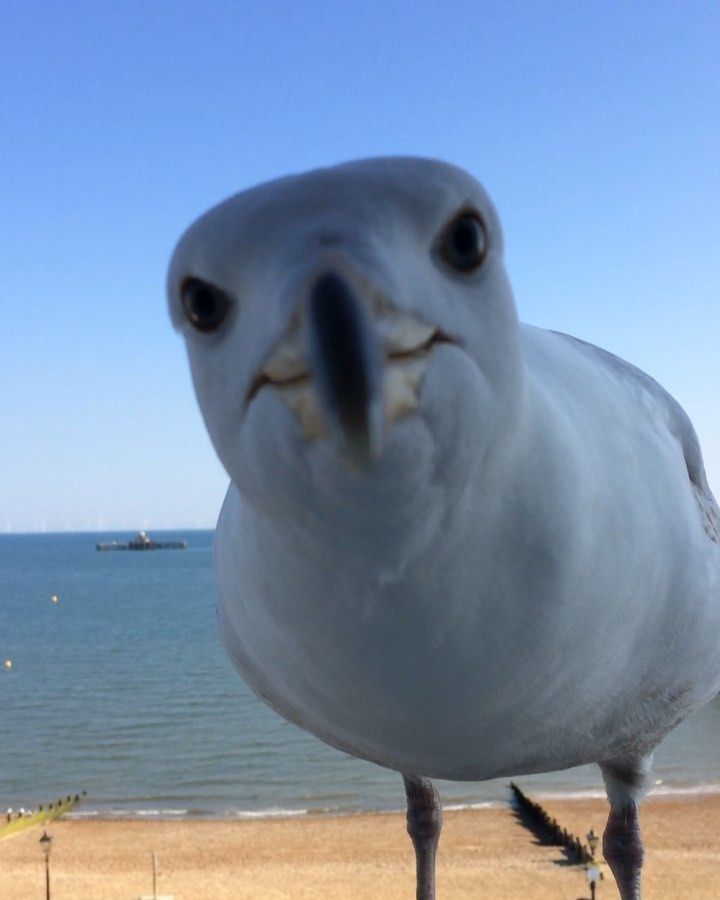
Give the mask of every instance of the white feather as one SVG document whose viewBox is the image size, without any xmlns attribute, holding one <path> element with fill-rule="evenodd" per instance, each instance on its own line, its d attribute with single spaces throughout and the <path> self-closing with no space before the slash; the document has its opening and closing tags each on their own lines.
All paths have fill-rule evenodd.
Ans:
<svg viewBox="0 0 720 900">
<path fill-rule="evenodd" d="M 185 335 L 200 406 L 216 449 L 232 480 L 217 528 L 216 559 L 221 634 L 227 650 L 249 685 L 282 715 L 343 750 L 405 772 L 455 779 L 481 779 L 647 755 L 670 728 L 720 690 L 720 555 L 717 506 L 705 482 L 697 440 L 682 409 L 649 377 L 586 343 L 518 323 L 503 263 L 500 221 L 483 189 L 461 170 L 426 160 L 370 160 L 282 180 L 236 196 L 200 219 L 178 245 L 169 274 L 171 314 Z M 367 473 L 350 470 L 325 436 L 308 440 L 275 389 L 263 389 L 246 405 L 248 388 L 289 327 L 317 273 L 338 265 L 355 274 L 368 301 L 381 294 L 401 321 L 420 320 L 456 340 L 429 349 L 417 398 L 388 429 L 382 456 Z M 435 241 L 457 209 L 476 207 L 486 224 L 490 252 L 478 272 L 466 277 L 449 270 L 437 257 Z M 236 308 L 220 335 L 198 335 L 183 321 L 178 286 L 188 274 L 208 279 L 236 297 Z"/>
</svg>

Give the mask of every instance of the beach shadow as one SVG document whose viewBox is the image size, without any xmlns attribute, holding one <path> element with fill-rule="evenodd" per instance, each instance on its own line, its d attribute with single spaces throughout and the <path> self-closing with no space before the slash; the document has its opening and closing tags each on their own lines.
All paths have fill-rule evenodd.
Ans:
<svg viewBox="0 0 720 900">
<path fill-rule="evenodd" d="M 514 818 L 521 826 L 533 836 L 532 842 L 535 846 L 554 847 L 559 851 L 560 857 L 552 860 L 553 865 L 567 867 L 581 865 L 583 861 L 578 858 L 577 850 L 574 844 L 564 845 L 548 828 L 547 824 L 540 822 L 521 807 L 513 805 L 510 810 Z"/>
</svg>

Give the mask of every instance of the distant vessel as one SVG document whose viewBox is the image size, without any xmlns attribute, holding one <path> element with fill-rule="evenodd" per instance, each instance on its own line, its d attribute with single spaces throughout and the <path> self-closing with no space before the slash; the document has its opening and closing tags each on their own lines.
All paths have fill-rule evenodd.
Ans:
<svg viewBox="0 0 720 900">
<path fill-rule="evenodd" d="M 159 542 L 151 539 L 145 531 L 140 531 L 136 538 L 128 542 L 121 542 L 115 541 L 96 544 L 96 550 L 101 551 L 128 550 L 139 550 L 143 551 L 148 550 L 171 549 L 186 549 L 188 542 L 184 540 L 176 541 Z"/>
</svg>

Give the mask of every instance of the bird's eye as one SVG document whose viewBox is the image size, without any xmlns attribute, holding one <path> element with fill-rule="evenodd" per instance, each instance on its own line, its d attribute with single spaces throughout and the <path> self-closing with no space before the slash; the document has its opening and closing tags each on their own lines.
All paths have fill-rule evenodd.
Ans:
<svg viewBox="0 0 720 900">
<path fill-rule="evenodd" d="M 487 234 L 485 226 L 479 214 L 472 210 L 465 210 L 449 223 L 442 233 L 438 247 L 438 252 L 443 261 L 458 272 L 465 274 L 473 272 L 481 265 L 485 257 L 487 249 Z"/>
<path fill-rule="evenodd" d="M 225 320 L 231 308 L 232 302 L 229 296 L 221 289 L 196 277 L 188 277 L 182 283 L 180 291 L 183 307 L 186 317 L 195 329 L 201 332 L 208 333 L 217 331 Z"/>
</svg>

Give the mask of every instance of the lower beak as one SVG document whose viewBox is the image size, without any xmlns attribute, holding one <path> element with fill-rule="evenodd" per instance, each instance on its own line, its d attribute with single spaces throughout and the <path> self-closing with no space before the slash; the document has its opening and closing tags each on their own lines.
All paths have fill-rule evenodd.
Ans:
<svg viewBox="0 0 720 900">
<path fill-rule="evenodd" d="M 310 364 L 330 430 L 337 435 L 349 460 L 364 468 L 381 454 L 383 433 L 382 356 L 379 338 L 368 313 L 346 281 L 333 271 L 327 271 L 318 277 L 309 292 L 307 317 Z"/>
</svg>

